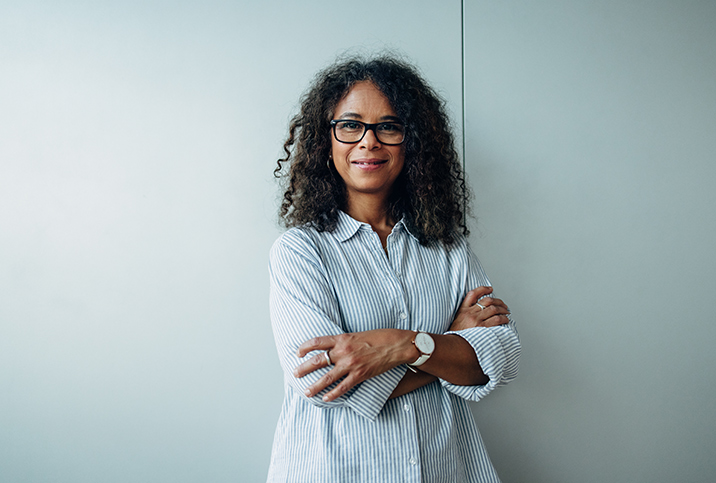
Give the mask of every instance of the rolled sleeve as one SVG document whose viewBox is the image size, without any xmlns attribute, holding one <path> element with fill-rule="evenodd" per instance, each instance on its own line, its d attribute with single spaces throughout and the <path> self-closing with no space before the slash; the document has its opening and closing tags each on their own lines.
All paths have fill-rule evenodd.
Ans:
<svg viewBox="0 0 716 483">
<path fill-rule="evenodd" d="M 517 376 L 521 351 L 521 347 L 514 323 L 511 318 L 508 324 L 490 328 L 478 327 L 457 331 L 452 331 L 445 333 L 458 335 L 467 341 L 474 349 L 479 363 L 483 371 L 489 380 L 485 385 L 469 386 L 457 386 L 441 379 L 442 386 L 451 392 L 467 400 L 476 401 L 480 400 L 497 387 L 507 384 Z"/>
</svg>

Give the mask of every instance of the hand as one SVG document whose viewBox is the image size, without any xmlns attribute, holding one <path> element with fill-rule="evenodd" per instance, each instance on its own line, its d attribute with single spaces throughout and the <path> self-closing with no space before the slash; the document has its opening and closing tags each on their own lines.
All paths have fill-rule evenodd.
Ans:
<svg viewBox="0 0 716 483">
<path fill-rule="evenodd" d="M 334 367 L 306 390 L 306 396 L 311 397 L 343 378 L 341 382 L 322 398 L 327 402 L 336 399 L 361 382 L 385 372 L 399 365 L 409 361 L 415 350 L 411 343 L 415 332 L 392 329 L 379 329 L 369 331 L 319 337 L 309 340 L 300 346 L 297 353 L 298 357 L 303 357 L 310 352 L 318 350 L 322 351 L 301 364 L 294 371 L 295 377 L 300 378 L 314 371 L 329 365 L 324 353 L 327 352 Z"/>
<path fill-rule="evenodd" d="M 509 323 L 509 320 L 507 316 L 510 312 L 508 307 L 501 299 L 485 297 L 493 291 L 492 287 L 486 287 L 482 286 L 472 290 L 468 293 L 462 303 L 454 320 L 449 329 L 451 331 L 457 331 L 474 327 L 492 327 Z M 478 299 L 480 305 L 477 305 Z"/>
</svg>

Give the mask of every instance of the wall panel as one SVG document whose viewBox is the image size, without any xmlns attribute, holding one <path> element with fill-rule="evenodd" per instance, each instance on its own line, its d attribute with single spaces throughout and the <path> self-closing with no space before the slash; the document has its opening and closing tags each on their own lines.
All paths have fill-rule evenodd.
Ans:
<svg viewBox="0 0 716 483">
<path fill-rule="evenodd" d="M 276 224 L 277 193 L 272 171 L 299 96 L 317 70 L 346 49 L 398 49 L 416 61 L 460 113 L 460 2 L 368 1 L 350 4 L 316 0 L 299 2 L 151 1 L 139 2 L 4 2 L 0 8 L 0 345 L 0 480 L 18 482 L 260 481 L 265 478 L 273 433 L 282 398 L 282 380 L 268 320 L 267 252 L 280 231 Z"/>
<path fill-rule="evenodd" d="M 476 193 L 478 223 L 472 242 L 492 280 L 518 319 L 524 350 L 520 376 L 515 383 L 475 406 L 474 412 L 504 482 L 711 481 L 716 468 L 711 454 L 715 445 L 716 424 L 710 403 L 716 395 L 715 319 L 710 303 L 716 288 L 716 227 L 712 211 L 716 203 L 716 36 L 713 28 L 716 12 L 713 2 L 667 2 L 468 1 L 466 11 L 467 170 Z"/>
</svg>

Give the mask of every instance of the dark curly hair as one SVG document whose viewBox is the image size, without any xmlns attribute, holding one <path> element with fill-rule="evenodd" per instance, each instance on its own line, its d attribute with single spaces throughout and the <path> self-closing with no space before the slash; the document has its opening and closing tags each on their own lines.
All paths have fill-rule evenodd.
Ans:
<svg viewBox="0 0 716 483">
<path fill-rule="evenodd" d="M 280 210 L 280 218 L 286 227 L 308 224 L 320 231 L 332 231 L 336 228 L 339 210 L 345 210 L 347 197 L 345 185 L 335 169 L 327 164 L 331 148 L 331 121 L 337 105 L 358 81 L 371 81 L 383 93 L 398 116 L 405 124 L 405 160 L 403 170 L 394 183 L 389 200 L 389 215 L 396 220 L 404 217 L 408 229 L 425 245 L 439 241 L 449 246 L 454 242 L 456 233 L 469 234 L 464 218 L 469 206 L 470 193 L 466 183 L 443 100 L 423 79 L 413 66 L 391 55 L 383 55 L 373 58 L 353 57 L 339 61 L 318 73 L 308 91 L 302 96 L 300 112 L 292 118 L 284 147 L 285 157 L 278 160 L 274 175 L 286 183 Z M 289 171 L 281 173 L 287 164 Z"/>
</svg>

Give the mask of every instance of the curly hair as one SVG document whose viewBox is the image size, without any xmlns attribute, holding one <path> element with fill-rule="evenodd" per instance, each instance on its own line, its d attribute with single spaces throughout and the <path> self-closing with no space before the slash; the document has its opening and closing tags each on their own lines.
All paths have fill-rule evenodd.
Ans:
<svg viewBox="0 0 716 483">
<path fill-rule="evenodd" d="M 413 66 L 393 56 L 382 55 L 371 59 L 356 57 L 340 60 L 317 74 L 311 86 L 301 99 L 300 112 L 292 118 L 283 148 L 286 157 L 278 159 L 273 176 L 284 180 L 284 192 L 279 216 L 286 227 L 310 225 L 321 231 L 333 231 L 337 226 L 339 210 L 346 210 L 347 196 L 345 184 L 334 168 L 327 163 L 331 149 L 331 121 L 337 105 L 357 82 L 370 81 L 385 95 L 393 109 L 405 125 L 404 168 L 392 186 L 387 213 L 395 220 L 403 218 L 409 230 L 424 246 L 439 241 L 448 246 L 454 243 L 456 233 L 469 234 L 464 217 L 469 208 L 470 193 L 466 183 L 443 100 L 423 79 Z M 290 172 L 281 172 L 287 166 Z"/>
</svg>

